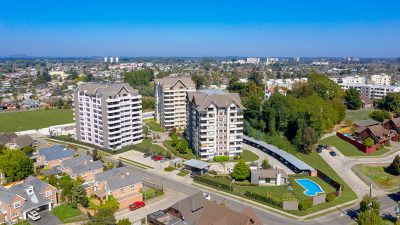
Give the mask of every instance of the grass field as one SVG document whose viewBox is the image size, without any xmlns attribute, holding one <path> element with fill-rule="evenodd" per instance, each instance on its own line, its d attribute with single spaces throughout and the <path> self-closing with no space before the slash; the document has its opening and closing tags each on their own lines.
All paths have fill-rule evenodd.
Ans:
<svg viewBox="0 0 400 225">
<path fill-rule="evenodd" d="M 161 127 L 162 126 L 153 119 L 151 119 L 143 121 L 145 122 L 147 126 L 149 126 L 150 129 L 157 132 L 165 132 L 165 130 Z"/>
<path fill-rule="evenodd" d="M 73 117 L 72 110 L 37 110 L 33 111 L 29 111 L 7 112 L 0 112 L 0 132 L 13 132 L 26 130 L 30 130 L 44 128 L 55 125 L 65 124 L 69 123 L 73 123 Z"/>
<path fill-rule="evenodd" d="M 252 152 L 248 150 L 243 150 L 241 154 L 241 159 L 243 159 L 247 162 L 253 162 L 258 160 L 259 158 L 259 156 Z"/>
<path fill-rule="evenodd" d="M 345 119 L 352 120 L 350 121 L 356 122 L 354 121 L 364 120 L 369 118 L 368 115 L 372 112 L 376 110 L 377 109 L 372 108 L 371 109 L 367 109 L 351 110 L 347 110 Z"/>
<path fill-rule="evenodd" d="M 339 138 L 339 137 L 335 135 L 324 139 L 319 142 L 319 144 L 331 146 L 333 146 L 340 151 L 343 155 L 348 156 L 378 156 L 386 153 L 390 151 L 390 149 L 386 148 L 381 149 L 369 154 L 365 154 L 365 153 L 359 150 L 353 145 Z"/>
<path fill-rule="evenodd" d="M 59 219 L 63 222 L 68 221 L 68 219 L 73 219 L 71 218 L 77 217 L 82 215 L 81 211 L 78 209 L 76 209 L 69 205 L 64 204 L 53 208 L 52 213 Z"/>
<path fill-rule="evenodd" d="M 176 148 L 172 146 L 172 141 L 170 140 L 165 140 L 163 143 L 165 147 L 166 147 L 176 156 L 186 159 L 192 159 L 196 158 L 196 157 L 193 152 L 191 152 L 184 154 L 180 154 Z"/>
<path fill-rule="evenodd" d="M 381 188 L 384 189 L 392 189 L 400 187 L 400 180 L 399 176 L 393 175 L 389 173 L 387 166 L 389 165 L 367 165 L 359 164 L 355 166 L 365 175 L 369 178 L 377 185 Z"/>
<path fill-rule="evenodd" d="M 150 150 L 154 152 L 158 152 L 162 153 L 166 151 L 161 147 L 159 145 L 153 144 L 151 139 L 142 139 L 144 140 L 140 143 L 139 144 L 133 145 L 133 149 L 141 152 L 145 153 L 149 150 Z"/>
</svg>

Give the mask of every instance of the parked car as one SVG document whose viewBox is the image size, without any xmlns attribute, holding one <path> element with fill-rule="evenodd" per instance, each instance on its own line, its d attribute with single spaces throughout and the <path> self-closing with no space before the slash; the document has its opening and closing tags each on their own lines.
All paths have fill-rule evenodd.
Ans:
<svg viewBox="0 0 400 225">
<path fill-rule="evenodd" d="M 207 200 L 211 200 L 211 196 L 208 194 L 204 192 L 203 191 L 203 195 L 206 199 Z"/>
<path fill-rule="evenodd" d="M 145 206 L 145 202 L 143 201 L 137 201 L 133 203 L 134 204 L 129 205 L 129 209 L 132 211 L 136 210 L 137 209 L 141 208 Z"/>
<path fill-rule="evenodd" d="M 332 156 L 336 156 L 337 155 L 335 151 L 331 151 L 328 153 Z"/>
<path fill-rule="evenodd" d="M 36 211 L 34 210 L 27 213 L 29 219 L 34 220 L 32 221 L 36 221 L 40 219 L 41 217 L 39 213 Z"/>
<path fill-rule="evenodd" d="M 145 158 L 149 157 L 153 154 L 149 153 L 144 153 L 143 156 Z"/>
<path fill-rule="evenodd" d="M 163 158 L 164 157 L 160 155 L 156 155 L 155 157 L 154 155 L 152 159 L 155 161 L 161 161 Z"/>
<path fill-rule="evenodd" d="M 159 161 L 162 163 L 163 163 L 169 160 L 166 158 L 164 158 Z"/>
<path fill-rule="evenodd" d="M 321 153 L 322 151 L 322 149 L 320 148 L 318 148 L 317 147 L 316 152 Z"/>
</svg>

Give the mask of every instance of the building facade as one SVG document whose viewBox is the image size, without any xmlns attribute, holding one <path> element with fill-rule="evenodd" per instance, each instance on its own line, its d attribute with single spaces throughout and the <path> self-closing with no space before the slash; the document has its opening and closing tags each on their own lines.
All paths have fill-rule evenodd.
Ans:
<svg viewBox="0 0 400 225">
<path fill-rule="evenodd" d="M 359 91 L 360 91 L 361 95 L 364 95 L 371 99 L 381 99 L 387 95 L 387 94 L 395 92 L 400 92 L 400 87 L 396 86 L 379 85 L 363 84 L 352 83 L 344 84 L 339 83 L 339 86 L 343 88 L 345 90 L 350 89 L 348 88 L 353 87 Z"/>
<path fill-rule="evenodd" d="M 175 128 L 183 130 L 186 126 L 187 119 L 186 110 L 186 93 L 196 91 L 194 82 L 189 78 L 164 78 L 162 79 L 155 79 L 155 118 L 160 124 L 164 129 L 170 129 Z"/>
<path fill-rule="evenodd" d="M 140 143 L 143 139 L 142 132 L 142 102 L 141 95 L 127 83 L 102 84 L 94 83 L 89 83 L 78 87 L 75 92 L 74 99 L 74 109 L 76 129 L 76 139 L 80 141 L 96 145 L 103 148 L 112 149 L 119 149 L 124 146 Z"/>
<path fill-rule="evenodd" d="M 390 85 L 391 83 L 391 76 L 385 74 L 381 74 L 379 75 L 371 75 L 371 80 L 373 84 L 378 85 Z"/>
<path fill-rule="evenodd" d="M 241 103 L 239 95 L 236 93 L 229 93 L 221 91 L 212 90 L 206 90 L 204 91 L 190 92 L 187 96 L 188 105 L 187 110 L 188 120 L 186 134 L 191 147 L 200 158 L 202 160 L 211 160 L 214 156 L 227 155 L 233 157 L 241 154 L 242 150 L 243 121 L 243 117 L 242 113 L 245 108 Z"/>
</svg>

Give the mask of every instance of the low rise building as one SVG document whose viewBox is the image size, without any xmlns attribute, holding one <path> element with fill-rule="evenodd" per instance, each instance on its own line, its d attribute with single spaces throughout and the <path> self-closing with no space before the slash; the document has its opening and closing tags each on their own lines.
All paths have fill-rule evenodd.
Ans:
<svg viewBox="0 0 400 225">
<path fill-rule="evenodd" d="M 275 185 L 279 186 L 280 185 L 284 185 L 288 184 L 288 176 L 284 170 L 282 169 L 274 168 L 271 168 L 267 169 L 260 169 L 252 170 L 251 173 L 251 183 L 255 184 L 264 185 Z"/>
<path fill-rule="evenodd" d="M 391 76 L 384 74 L 380 74 L 378 75 L 371 75 L 370 80 L 371 78 L 371 82 L 375 85 L 384 85 L 389 86 L 391 83 Z"/>
<path fill-rule="evenodd" d="M 27 213 L 33 210 L 39 210 L 37 211 L 47 210 L 51 211 L 53 206 L 59 205 L 58 196 L 59 191 L 56 188 L 49 184 L 33 176 L 30 176 L 22 182 L 12 186 L 8 190 L 0 185 L 0 223 L 10 223 L 12 224 L 24 219 L 27 219 Z"/>
<path fill-rule="evenodd" d="M 57 167 L 55 166 L 60 166 L 63 160 L 71 159 L 74 155 L 75 154 L 74 150 L 66 148 L 68 147 L 64 145 L 56 145 L 47 148 L 43 148 L 38 150 L 36 154 L 31 157 L 34 159 L 34 163 L 36 167 L 44 166 L 48 168 Z"/>
<path fill-rule="evenodd" d="M 400 87 L 398 86 L 377 85 L 367 84 L 363 84 L 351 83 L 343 84 L 339 83 L 339 86 L 346 90 L 352 87 L 359 91 L 360 91 L 361 95 L 364 95 L 372 99 L 380 99 L 384 98 L 387 94 L 396 92 L 400 92 Z"/>
</svg>

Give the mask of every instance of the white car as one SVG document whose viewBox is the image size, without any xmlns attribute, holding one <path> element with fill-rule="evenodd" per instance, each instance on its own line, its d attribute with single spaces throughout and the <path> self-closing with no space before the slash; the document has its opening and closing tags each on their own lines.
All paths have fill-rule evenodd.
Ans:
<svg viewBox="0 0 400 225">
<path fill-rule="evenodd" d="M 209 194 L 203 192 L 203 196 L 207 199 L 205 200 L 211 200 L 211 198 Z"/>
<path fill-rule="evenodd" d="M 41 218 L 39 213 L 36 211 L 31 211 L 27 213 L 28 217 L 29 218 L 34 221 L 36 221 L 40 219 Z"/>
</svg>

